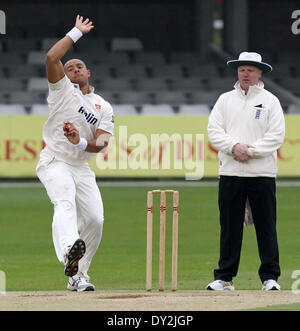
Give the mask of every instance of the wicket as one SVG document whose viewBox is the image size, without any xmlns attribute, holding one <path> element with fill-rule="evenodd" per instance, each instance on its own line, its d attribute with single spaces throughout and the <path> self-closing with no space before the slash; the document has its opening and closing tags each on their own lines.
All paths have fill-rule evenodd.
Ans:
<svg viewBox="0 0 300 331">
<path fill-rule="evenodd" d="M 173 194 L 173 211 L 172 234 L 172 290 L 177 291 L 177 280 L 178 258 L 178 225 L 179 203 L 179 192 L 172 190 L 154 190 L 152 191 L 148 191 L 147 196 L 147 246 L 146 279 L 146 287 L 147 291 L 152 291 L 152 260 L 153 214 L 153 194 L 160 194 L 160 234 L 159 257 L 159 291 L 163 291 L 165 287 L 164 283 L 165 279 L 165 252 L 166 230 L 166 194 Z"/>
</svg>

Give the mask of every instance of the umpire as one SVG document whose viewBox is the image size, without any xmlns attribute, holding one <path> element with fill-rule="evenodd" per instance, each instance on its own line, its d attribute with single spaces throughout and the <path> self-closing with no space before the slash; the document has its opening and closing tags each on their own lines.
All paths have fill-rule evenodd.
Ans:
<svg viewBox="0 0 300 331">
<path fill-rule="evenodd" d="M 207 290 L 234 290 L 232 279 L 238 272 L 243 233 L 243 226 L 246 200 L 248 198 L 252 212 L 261 263 L 259 274 L 262 284 L 262 290 L 281 290 L 277 280 L 280 275 L 279 256 L 276 228 L 276 189 L 275 178 L 277 174 L 277 152 L 284 140 L 285 130 L 285 122 L 283 112 L 278 98 L 264 88 L 264 83 L 260 80 L 262 73 L 272 72 L 272 68 L 269 64 L 262 62 L 261 56 L 257 53 L 242 52 L 237 60 L 228 61 L 227 65 L 231 68 L 237 70 L 238 78 L 233 90 L 222 94 L 217 101 L 211 113 L 208 124 L 208 137 L 213 146 L 219 151 L 218 155 L 220 163 L 219 172 L 219 196 L 218 200 L 220 215 L 220 249 L 219 268 L 214 271 L 214 281 L 207 285 Z"/>
</svg>

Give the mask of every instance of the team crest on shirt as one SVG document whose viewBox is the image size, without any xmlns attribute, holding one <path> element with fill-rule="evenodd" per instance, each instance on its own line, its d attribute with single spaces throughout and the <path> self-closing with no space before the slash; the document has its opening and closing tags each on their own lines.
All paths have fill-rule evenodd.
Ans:
<svg viewBox="0 0 300 331">
<path fill-rule="evenodd" d="M 95 104 L 95 108 L 99 111 L 101 110 L 101 105 L 99 104 Z"/>
<path fill-rule="evenodd" d="M 261 115 L 262 108 L 265 108 L 261 105 L 263 104 L 260 104 L 255 106 L 257 108 L 256 111 L 255 119 L 260 119 L 260 115 Z"/>
<path fill-rule="evenodd" d="M 261 109 L 257 109 L 256 112 L 255 119 L 260 119 Z"/>
</svg>

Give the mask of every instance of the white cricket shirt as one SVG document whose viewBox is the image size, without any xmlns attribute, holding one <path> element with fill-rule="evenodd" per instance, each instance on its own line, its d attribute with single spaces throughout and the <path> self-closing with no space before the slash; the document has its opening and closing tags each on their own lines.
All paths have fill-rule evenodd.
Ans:
<svg viewBox="0 0 300 331">
<path fill-rule="evenodd" d="M 100 96 L 94 93 L 94 88 L 90 86 L 90 93 L 83 95 L 78 84 L 73 84 L 66 75 L 61 80 L 53 84 L 48 81 L 49 89 L 49 95 L 47 99 L 50 113 L 48 119 L 44 125 L 43 132 L 43 136 L 46 146 L 42 153 L 46 153 L 51 155 L 60 160 L 72 165 L 81 165 L 88 159 L 96 155 L 94 153 L 90 153 L 79 149 L 75 146 L 64 136 L 63 127 L 65 122 L 72 122 L 79 132 L 80 136 L 88 140 L 95 139 L 96 130 L 101 129 L 113 135 L 114 123 L 113 110 L 110 104 Z"/>
</svg>

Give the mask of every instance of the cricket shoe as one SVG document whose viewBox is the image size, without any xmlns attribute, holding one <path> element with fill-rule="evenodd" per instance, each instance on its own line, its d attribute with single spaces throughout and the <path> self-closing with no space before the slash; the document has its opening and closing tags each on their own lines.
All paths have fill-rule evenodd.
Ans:
<svg viewBox="0 0 300 331">
<path fill-rule="evenodd" d="M 208 290 L 221 291 L 227 290 L 229 291 L 233 291 L 234 289 L 233 283 L 232 282 L 228 282 L 220 280 L 215 280 L 207 285 L 206 289 Z"/>
<path fill-rule="evenodd" d="M 66 255 L 65 261 L 65 270 L 64 268 L 65 275 L 71 277 L 77 274 L 78 270 L 78 265 L 79 261 L 84 255 L 86 250 L 86 246 L 84 241 L 81 239 L 77 239 L 73 245 L 68 251 Z"/>
<path fill-rule="evenodd" d="M 263 282 L 262 290 L 265 291 L 276 290 L 280 290 L 280 286 L 275 280 L 271 279 L 267 280 Z"/>
<path fill-rule="evenodd" d="M 69 279 L 67 287 L 68 290 L 73 291 L 81 292 L 86 291 L 93 291 L 95 290 L 95 286 L 89 282 L 89 280 L 84 277 L 80 276 L 78 274 L 72 277 L 69 277 Z"/>
</svg>

